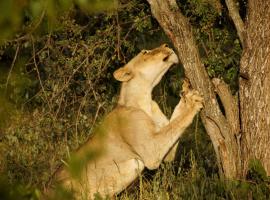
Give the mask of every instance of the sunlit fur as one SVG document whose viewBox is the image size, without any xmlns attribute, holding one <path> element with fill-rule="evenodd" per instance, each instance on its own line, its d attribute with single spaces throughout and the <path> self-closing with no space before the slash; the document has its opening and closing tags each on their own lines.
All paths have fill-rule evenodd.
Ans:
<svg viewBox="0 0 270 200">
<path fill-rule="evenodd" d="M 173 113 L 169 121 L 161 111 L 157 103 L 152 100 L 151 94 L 154 87 L 158 84 L 162 77 L 173 64 L 178 63 L 178 59 L 175 53 L 167 45 L 163 45 L 155 49 L 148 51 L 144 50 L 123 67 L 114 72 L 114 77 L 118 80 L 122 82 L 120 95 L 118 104 L 114 110 L 106 116 L 98 132 L 80 148 L 75 154 L 81 160 L 86 154 L 94 149 L 100 149 L 100 154 L 97 158 L 88 161 L 83 168 L 81 175 L 81 179 L 74 179 L 66 168 L 60 169 L 56 174 L 56 179 L 65 187 L 73 190 L 77 199 L 91 199 L 95 193 L 99 192 L 103 196 L 107 195 L 111 196 L 122 191 L 131 183 L 135 180 L 145 167 L 151 169 L 156 169 L 176 143 L 183 132 L 190 124 L 196 114 L 202 107 L 202 99 L 196 91 L 188 89 L 190 88 L 185 84 L 182 98 Z"/>
</svg>

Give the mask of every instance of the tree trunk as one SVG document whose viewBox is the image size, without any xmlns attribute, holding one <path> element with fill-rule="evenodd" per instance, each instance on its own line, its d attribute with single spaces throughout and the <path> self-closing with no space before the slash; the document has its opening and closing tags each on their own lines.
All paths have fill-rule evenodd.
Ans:
<svg viewBox="0 0 270 200">
<path fill-rule="evenodd" d="M 246 173 L 250 159 L 256 159 L 260 160 L 265 168 L 269 177 L 270 174 L 270 1 L 262 0 L 250 0 L 248 6 L 248 15 L 246 25 L 246 32 L 243 55 L 241 61 L 240 73 L 244 75 L 244 78 L 240 78 L 240 95 L 241 117 L 242 143 L 241 147 L 242 151 L 242 157 L 243 173 Z"/>
<path fill-rule="evenodd" d="M 201 117 L 205 127 L 211 139 L 216 153 L 220 171 L 220 174 L 230 178 L 239 177 L 240 175 L 240 158 L 237 140 L 240 128 L 239 128 L 238 105 L 236 99 L 230 93 L 229 89 L 224 82 L 217 80 L 214 81 L 216 89 L 208 76 L 199 54 L 198 49 L 193 38 L 192 28 L 186 18 L 181 13 L 177 5 L 175 0 L 148 0 L 151 6 L 152 13 L 173 43 L 178 53 L 178 55 L 185 69 L 185 75 L 190 80 L 192 87 L 199 91 L 203 96 L 205 101 L 204 104 L 204 108 L 201 113 Z M 226 116 L 223 115 L 217 102 L 215 90 L 216 90 L 222 102 L 225 109 Z"/>
<path fill-rule="evenodd" d="M 226 0 L 229 12 L 232 19 L 240 36 L 241 42 L 244 47 L 244 52 L 241 61 L 241 67 L 240 71 L 244 76 L 240 80 L 240 98 L 241 106 L 238 105 L 239 100 L 231 94 L 229 88 L 223 81 L 218 79 L 210 80 L 202 62 L 197 47 L 193 38 L 192 28 L 187 19 L 181 13 L 177 5 L 175 0 L 148 0 L 152 13 L 173 43 L 178 53 L 178 55 L 185 69 L 185 75 L 190 81 L 192 86 L 202 94 L 205 100 L 204 108 L 201 113 L 201 117 L 207 132 L 211 139 L 216 153 L 220 171 L 220 174 L 228 178 L 240 178 L 246 175 L 248 164 L 250 159 L 255 158 L 260 159 L 265 167 L 269 176 L 270 170 L 270 150 L 269 146 L 270 132 L 270 94 L 269 90 L 270 86 L 270 22 L 270 12 L 269 8 L 270 1 L 260 0 L 251 0 L 249 3 L 246 30 L 242 22 L 235 3 L 231 0 Z M 225 115 L 223 115 L 217 102 L 216 95 L 220 97 L 222 103 L 225 111 Z"/>
</svg>

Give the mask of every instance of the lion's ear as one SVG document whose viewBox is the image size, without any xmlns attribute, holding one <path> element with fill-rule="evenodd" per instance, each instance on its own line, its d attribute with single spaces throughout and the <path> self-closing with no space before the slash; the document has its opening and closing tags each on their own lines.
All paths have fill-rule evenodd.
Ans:
<svg viewBox="0 0 270 200">
<path fill-rule="evenodd" d="M 126 82 L 133 78 L 134 75 L 131 70 L 126 67 L 122 67 L 118 69 L 113 73 L 114 78 L 119 81 L 124 82 Z"/>
</svg>

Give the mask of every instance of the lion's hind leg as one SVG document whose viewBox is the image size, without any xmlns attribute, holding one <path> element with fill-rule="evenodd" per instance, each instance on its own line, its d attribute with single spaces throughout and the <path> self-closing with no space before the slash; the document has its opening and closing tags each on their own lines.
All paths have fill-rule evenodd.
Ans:
<svg viewBox="0 0 270 200">
<path fill-rule="evenodd" d="M 105 197 L 106 195 L 111 196 L 120 192 L 130 185 L 139 175 L 143 170 L 145 166 L 144 165 L 144 164 L 141 160 L 137 159 L 133 158 L 135 159 L 130 159 L 125 161 L 117 162 L 112 162 L 114 163 L 107 165 L 97 167 L 99 168 L 88 170 L 87 178 L 88 176 L 87 185 L 87 189 L 89 189 L 88 194 L 89 192 L 93 198 L 94 193 L 98 193 L 102 196 Z"/>
</svg>

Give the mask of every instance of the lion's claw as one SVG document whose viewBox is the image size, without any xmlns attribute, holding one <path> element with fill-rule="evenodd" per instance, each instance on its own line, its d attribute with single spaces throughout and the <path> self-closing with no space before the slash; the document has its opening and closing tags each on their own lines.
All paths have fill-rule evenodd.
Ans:
<svg viewBox="0 0 270 200">
<path fill-rule="evenodd" d="M 201 94 L 196 90 L 192 89 L 190 89 L 190 85 L 188 81 L 186 80 L 185 79 L 182 88 L 182 97 L 187 107 L 188 107 L 197 111 L 199 111 L 203 106 L 203 98 Z"/>
</svg>

